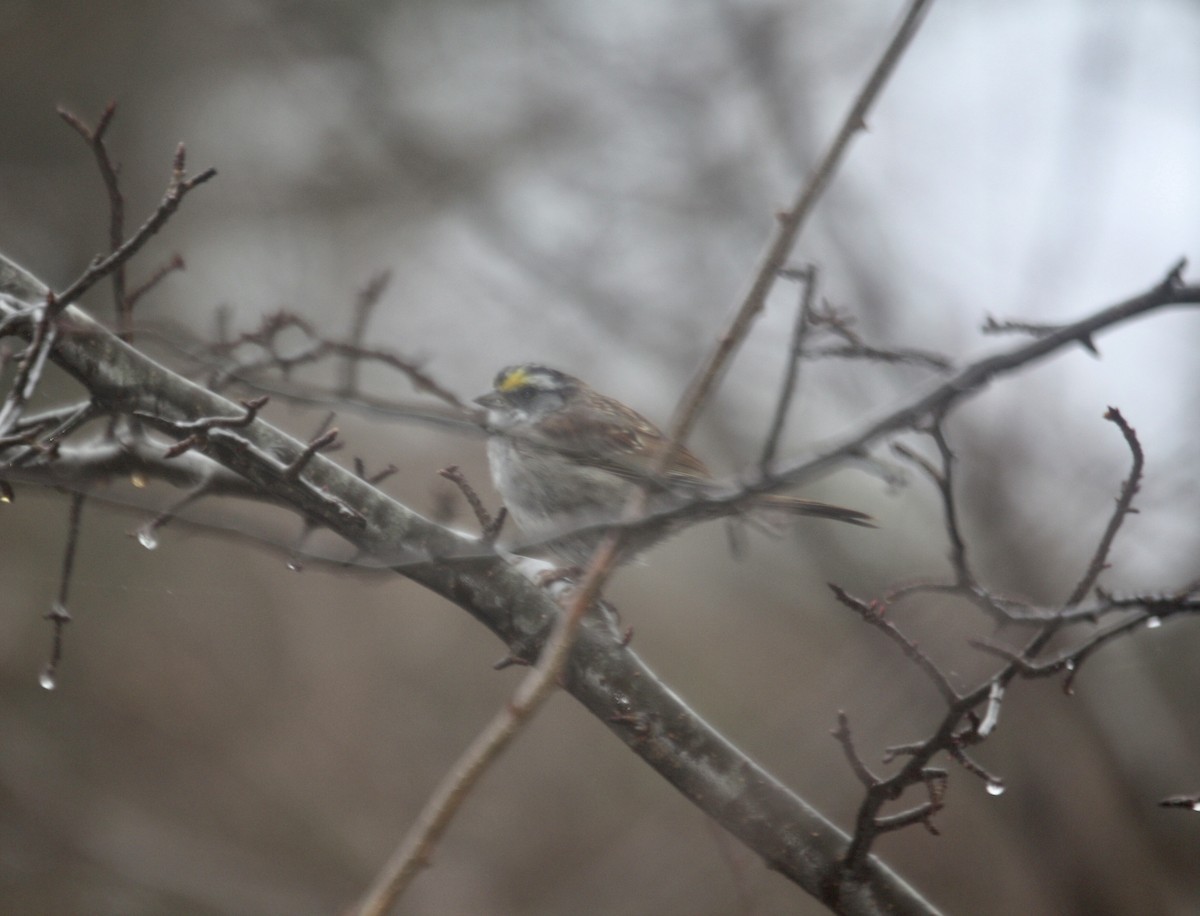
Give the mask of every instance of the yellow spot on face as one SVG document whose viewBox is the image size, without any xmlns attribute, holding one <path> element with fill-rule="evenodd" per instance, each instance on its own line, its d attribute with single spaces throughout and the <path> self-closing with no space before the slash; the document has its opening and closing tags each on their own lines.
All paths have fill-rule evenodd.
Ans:
<svg viewBox="0 0 1200 916">
<path fill-rule="evenodd" d="M 528 379 L 528 374 L 523 367 L 517 367 L 508 373 L 497 385 L 497 390 L 503 393 L 509 393 L 525 385 Z"/>
</svg>

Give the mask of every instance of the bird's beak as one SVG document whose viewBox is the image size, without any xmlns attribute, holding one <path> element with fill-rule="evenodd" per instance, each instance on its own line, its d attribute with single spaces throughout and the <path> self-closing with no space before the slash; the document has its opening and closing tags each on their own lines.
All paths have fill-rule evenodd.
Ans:
<svg viewBox="0 0 1200 916">
<path fill-rule="evenodd" d="M 497 392 L 492 391 L 474 399 L 474 403 L 489 410 L 502 408 L 505 402 L 503 396 Z"/>
</svg>

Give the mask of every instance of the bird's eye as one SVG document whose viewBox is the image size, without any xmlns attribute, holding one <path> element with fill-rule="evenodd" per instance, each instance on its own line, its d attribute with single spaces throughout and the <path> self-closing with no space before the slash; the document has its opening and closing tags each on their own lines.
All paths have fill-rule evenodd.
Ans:
<svg viewBox="0 0 1200 916">
<path fill-rule="evenodd" d="M 515 403 L 524 405 L 531 403 L 538 393 L 538 389 L 532 386 L 526 385 L 512 390 L 509 394 L 510 399 Z"/>
</svg>

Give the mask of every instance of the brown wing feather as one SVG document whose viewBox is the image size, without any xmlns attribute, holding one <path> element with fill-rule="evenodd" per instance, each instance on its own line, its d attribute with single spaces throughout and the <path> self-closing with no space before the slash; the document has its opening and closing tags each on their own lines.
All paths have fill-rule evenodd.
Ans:
<svg viewBox="0 0 1200 916">
<path fill-rule="evenodd" d="M 547 440 L 572 442 L 571 456 L 577 460 L 633 481 L 646 480 L 653 472 L 659 455 L 666 444 L 666 437 L 651 421 L 636 411 L 612 399 L 592 392 L 585 403 L 575 402 L 571 411 L 545 417 L 542 422 Z M 711 478 L 708 469 L 692 452 L 685 447 L 677 449 L 666 475 L 668 479 Z"/>
<path fill-rule="evenodd" d="M 658 427 L 640 413 L 613 399 L 588 389 L 585 397 L 573 401 L 571 410 L 548 415 L 542 419 L 543 433 L 548 442 L 571 444 L 564 451 L 577 461 L 635 482 L 645 481 L 653 474 L 658 457 L 667 443 L 666 437 Z M 754 502 L 756 506 L 771 511 L 836 520 L 865 527 L 875 527 L 870 516 L 857 510 L 788 495 L 765 495 Z M 712 482 L 711 474 L 705 464 L 686 447 L 678 447 L 665 476 L 672 483 Z"/>
<path fill-rule="evenodd" d="M 767 495 L 755 501 L 754 505 L 767 510 L 785 512 L 791 514 L 836 520 L 855 525 L 872 528 L 876 527 L 871 516 L 860 511 L 832 504 L 783 495 Z"/>
</svg>

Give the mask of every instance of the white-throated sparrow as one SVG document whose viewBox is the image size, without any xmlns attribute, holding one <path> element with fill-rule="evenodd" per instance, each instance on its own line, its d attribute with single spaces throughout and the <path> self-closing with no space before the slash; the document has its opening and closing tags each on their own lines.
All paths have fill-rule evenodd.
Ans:
<svg viewBox="0 0 1200 916">
<path fill-rule="evenodd" d="M 574 565 L 584 565 L 604 534 L 601 525 L 618 521 L 634 489 L 641 484 L 648 488 L 648 512 L 662 511 L 719 491 L 706 466 L 686 448 L 679 446 L 665 474 L 654 476 L 655 462 L 668 441 L 662 432 L 645 417 L 615 399 L 602 395 L 574 376 L 539 364 L 523 364 L 505 368 L 496 375 L 493 390 L 474 401 L 488 410 L 488 456 L 494 484 L 514 519 L 528 537 Z M 870 517 L 853 509 L 788 496 L 765 495 L 755 500 L 754 511 L 826 518 L 873 528 Z M 634 542 L 622 553 L 623 560 L 672 532 L 669 525 Z M 590 530 L 578 535 L 558 537 L 585 526 Z"/>
</svg>

